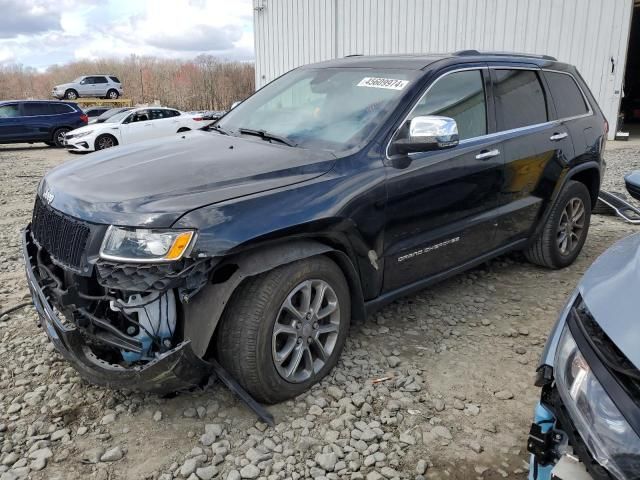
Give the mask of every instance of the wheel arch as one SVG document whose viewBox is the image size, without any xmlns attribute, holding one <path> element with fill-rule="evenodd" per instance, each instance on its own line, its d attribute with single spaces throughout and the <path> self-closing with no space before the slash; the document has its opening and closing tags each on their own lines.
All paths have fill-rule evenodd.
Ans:
<svg viewBox="0 0 640 480">
<path fill-rule="evenodd" d="M 584 184 L 589 191 L 591 199 L 591 206 L 594 207 L 597 201 L 600 188 L 600 169 L 594 166 L 592 166 L 579 170 L 569 176 L 569 180 L 577 181 Z"/>
<path fill-rule="evenodd" d="M 541 232 L 551 213 L 554 205 L 555 205 L 562 191 L 570 180 L 577 181 L 584 184 L 589 191 L 593 208 L 597 200 L 600 187 L 601 171 L 601 167 L 599 163 L 595 161 L 589 161 L 576 166 L 567 171 L 559 180 L 555 189 L 543 212 L 538 221 L 533 233 L 529 238 L 529 245 L 533 242 Z"/>
<path fill-rule="evenodd" d="M 296 261 L 321 255 L 326 256 L 336 263 L 343 273 L 349 286 L 351 299 L 351 316 L 353 320 L 364 320 L 366 314 L 362 289 L 359 276 L 354 263 L 346 252 L 314 238 L 294 239 L 255 247 L 250 250 L 233 255 L 220 261 L 212 270 L 208 283 L 194 298 L 184 302 L 183 306 L 185 322 L 184 336 L 191 341 L 192 349 L 197 356 L 204 357 L 208 352 L 220 319 L 233 294 L 246 279 Z"/>
</svg>

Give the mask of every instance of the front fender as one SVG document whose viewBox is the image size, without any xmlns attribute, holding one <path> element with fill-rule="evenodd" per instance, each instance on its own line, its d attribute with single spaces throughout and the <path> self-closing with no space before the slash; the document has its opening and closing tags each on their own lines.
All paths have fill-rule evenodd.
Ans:
<svg viewBox="0 0 640 480">
<path fill-rule="evenodd" d="M 312 240 L 295 240 L 261 247 L 229 257 L 219 264 L 215 269 L 236 268 L 227 280 L 221 283 L 211 283 L 201 290 L 194 298 L 184 305 L 185 323 L 185 339 L 190 339 L 194 353 L 202 358 L 206 355 L 211 340 L 221 317 L 233 293 L 246 278 L 261 274 L 282 265 L 306 258 L 324 254 L 330 257 L 340 266 L 349 284 L 352 300 L 352 319 L 364 319 L 364 302 L 362 292 L 355 267 L 346 254 L 320 242 Z"/>
</svg>

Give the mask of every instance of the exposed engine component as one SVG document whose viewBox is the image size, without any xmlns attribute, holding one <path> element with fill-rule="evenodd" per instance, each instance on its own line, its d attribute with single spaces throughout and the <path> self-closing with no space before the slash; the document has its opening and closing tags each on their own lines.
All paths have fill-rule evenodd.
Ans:
<svg viewBox="0 0 640 480">
<path fill-rule="evenodd" d="M 125 302 L 118 300 L 109 302 L 111 310 L 124 314 L 134 325 L 129 326 L 126 333 L 141 343 L 143 347 L 140 353 L 122 349 L 121 353 L 125 362 L 132 363 L 142 360 L 153 360 L 153 344 L 156 343 L 156 351 L 163 351 L 171 348 L 176 326 L 176 311 L 175 296 L 172 290 L 164 292 L 152 292 L 146 295 L 138 294 L 132 294 Z"/>
</svg>

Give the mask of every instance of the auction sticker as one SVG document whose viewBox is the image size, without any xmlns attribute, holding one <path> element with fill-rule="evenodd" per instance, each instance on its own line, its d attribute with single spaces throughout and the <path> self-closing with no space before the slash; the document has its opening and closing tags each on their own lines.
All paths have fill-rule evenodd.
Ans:
<svg viewBox="0 0 640 480">
<path fill-rule="evenodd" d="M 388 78 L 370 77 L 364 77 L 356 86 L 375 88 L 379 88 L 396 90 L 400 90 L 404 89 L 409 82 L 408 80 L 404 80 Z"/>
</svg>

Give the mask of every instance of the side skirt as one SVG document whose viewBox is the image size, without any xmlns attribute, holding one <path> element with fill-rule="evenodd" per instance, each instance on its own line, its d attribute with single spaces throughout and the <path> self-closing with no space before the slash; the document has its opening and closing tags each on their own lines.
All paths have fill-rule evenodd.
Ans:
<svg viewBox="0 0 640 480">
<path fill-rule="evenodd" d="M 433 284 L 463 272 L 487 261 L 510 251 L 524 248 L 528 243 L 529 239 L 523 239 L 511 243 L 457 266 L 434 275 L 419 280 L 413 283 L 383 294 L 365 303 L 365 308 L 367 316 L 373 313 L 381 308 L 397 299 L 417 292 Z"/>
</svg>

